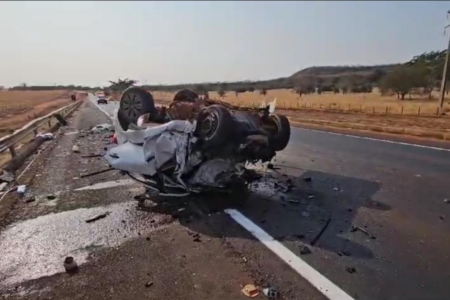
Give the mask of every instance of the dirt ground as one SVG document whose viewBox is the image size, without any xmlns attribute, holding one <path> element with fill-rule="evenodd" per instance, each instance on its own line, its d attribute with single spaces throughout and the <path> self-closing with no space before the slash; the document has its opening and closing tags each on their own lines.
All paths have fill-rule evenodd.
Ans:
<svg viewBox="0 0 450 300">
<path fill-rule="evenodd" d="M 58 90 L 56 91 L 1 91 L 0 94 L 0 118 L 0 136 L 5 135 L 21 127 L 30 121 L 34 119 L 45 115 L 52 111 L 64 106 L 70 104 L 70 92 L 66 91 Z M 23 107 L 16 107 L 17 104 L 23 104 Z"/>
</svg>

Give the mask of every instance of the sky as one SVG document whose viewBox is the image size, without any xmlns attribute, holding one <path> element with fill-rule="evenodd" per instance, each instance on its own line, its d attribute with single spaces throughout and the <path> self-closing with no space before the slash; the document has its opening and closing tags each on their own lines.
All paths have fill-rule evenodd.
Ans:
<svg viewBox="0 0 450 300">
<path fill-rule="evenodd" d="M 270 79 L 289 76 L 306 67 L 328 65 L 367 65 L 406 62 L 415 55 L 428 51 L 445 49 L 448 41 L 443 29 L 450 21 L 446 19 L 446 13 L 450 8 L 450 1 L 404 1 L 374 2 L 362 1 L 340 2 L 241 2 L 143 2 L 88 2 L 6 2 L 0 1 L 0 85 L 9 87 L 23 83 L 30 85 L 74 84 L 79 85 L 102 86 L 107 85 L 108 81 L 126 77 L 138 80 L 140 84 L 163 84 Z"/>
</svg>

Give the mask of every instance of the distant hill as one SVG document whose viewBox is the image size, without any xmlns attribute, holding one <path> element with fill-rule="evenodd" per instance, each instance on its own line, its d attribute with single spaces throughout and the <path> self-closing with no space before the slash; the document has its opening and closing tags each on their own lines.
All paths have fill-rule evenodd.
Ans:
<svg viewBox="0 0 450 300">
<path fill-rule="evenodd" d="M 399 64 L 388 64 L 386 65 L 364 66 L 315 66 L 306 68 L 295 73 L 288 78 L 294 80 L 309 76 L 320 77 L 324 78 L 331 77 L 343 77 L 353 75 L 366 77 L 378 71 L 387 72 Z"/>
</svg>

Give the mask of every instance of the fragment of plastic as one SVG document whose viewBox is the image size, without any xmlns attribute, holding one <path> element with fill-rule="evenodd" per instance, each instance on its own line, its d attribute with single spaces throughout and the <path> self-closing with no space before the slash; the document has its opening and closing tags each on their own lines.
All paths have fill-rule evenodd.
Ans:
<svg viewBox="0 0 450 300">
<path fill-rule="evenodd" d="M 17 188 L 17 193 L 20 194 L 24 194 L 26 191 L 26 185 L 19 185 Z"/>
<path fill-rule="evenodd" d="M 44 139 L 45 140 L 52 140 L 54 137 L 53 133 L 42 133 L 40 134 L 39 134 L 35 137 L 40 137 Z"/>
<path fill-rule="evenodd" d="M 259 294 L 259 290 L 252 284 L 248 284 L 242 289 L 242 293 L 248 297 L 253 298 L 257 297 Z"/>
</svg>

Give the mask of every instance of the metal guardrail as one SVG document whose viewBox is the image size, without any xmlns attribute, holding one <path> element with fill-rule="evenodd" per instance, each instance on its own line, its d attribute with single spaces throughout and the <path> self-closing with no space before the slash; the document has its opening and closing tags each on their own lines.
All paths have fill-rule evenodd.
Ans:
<svg viewBox="0 0 450 300">
<path fill-rule="evenodd" d="M 15 148 L 17 144 L 24 140 L 27 137 L 32 134 L 37 135 L 40 128 L 48 124 L 49 128 L 53 125 L 51 125 L 52 118 L 64 117 L 72 113 L 83 101 L 78 100 L 76 102 L 54 111 L 42 117 L 36 119 L 23 126 L 22 128 L 18 129 L 13 133 L 4 137 L 0 138 L 0 154 L 9 149 L 9 150 L 13 158 L 16 156 L 16 152 Z"/>
</svg>

